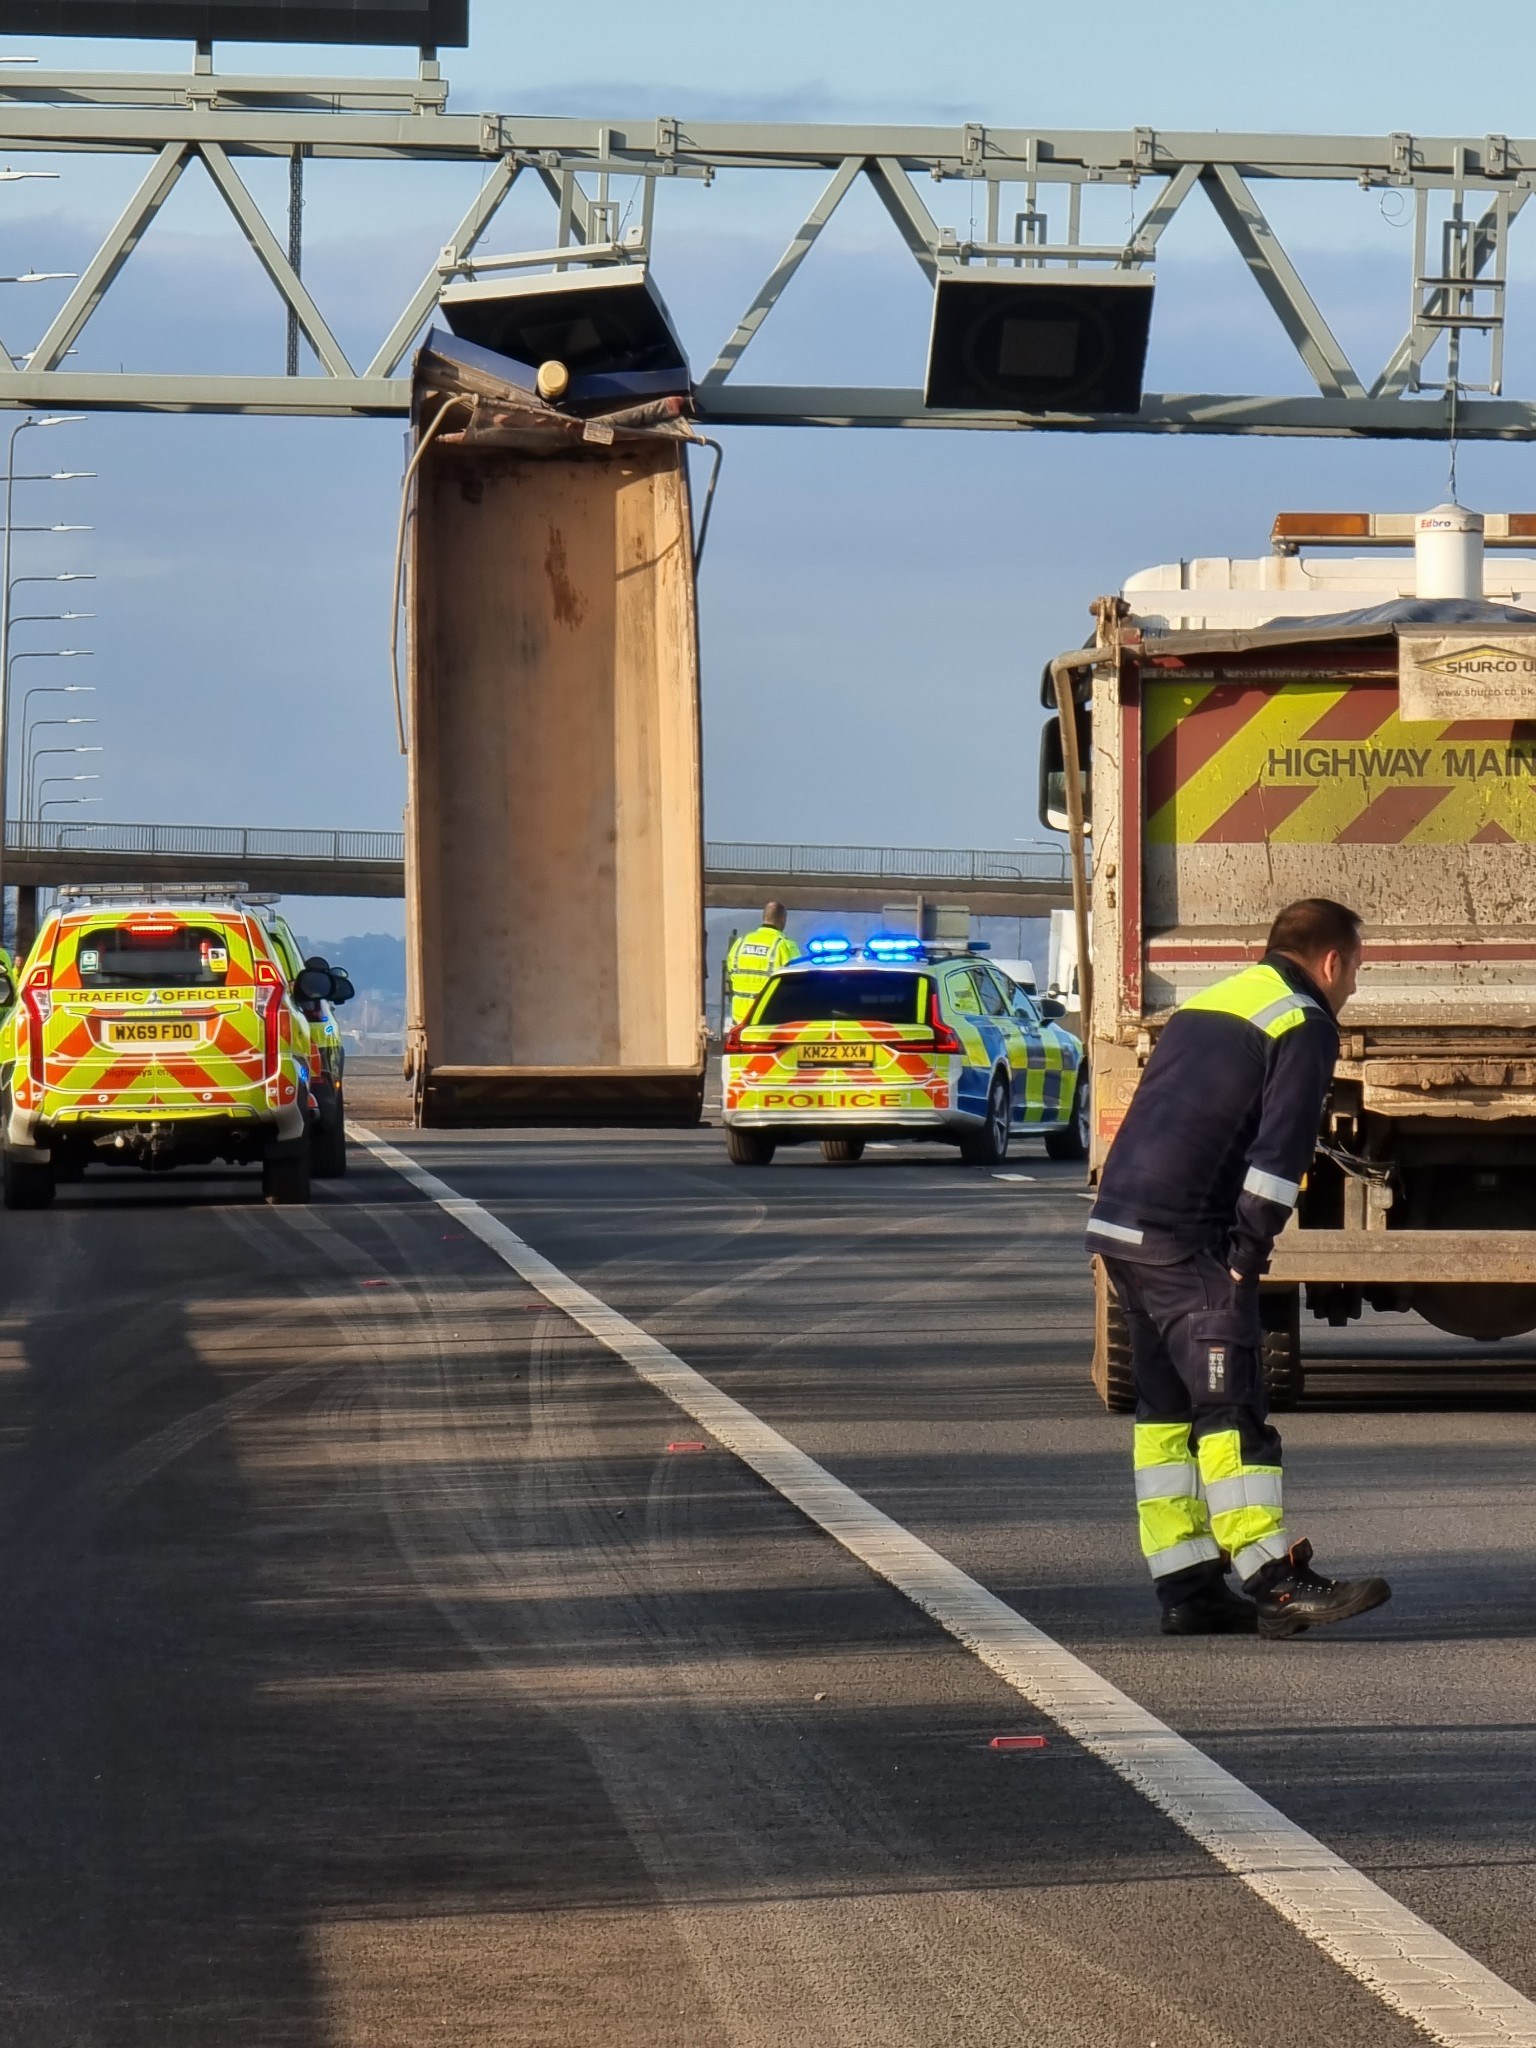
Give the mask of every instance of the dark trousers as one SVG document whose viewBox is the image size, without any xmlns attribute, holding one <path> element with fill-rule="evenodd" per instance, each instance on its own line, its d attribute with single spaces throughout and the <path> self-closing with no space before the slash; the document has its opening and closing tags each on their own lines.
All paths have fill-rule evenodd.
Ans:
<svg viewBox="0 0 1536 2048">
<path fill-rule="evenodd" d="M 1234 1282 L 1219 1256 L 1205 1250 L 1168 1265 L 1106 1260 L 1106 1268 L 1127 1319 L 1136 1392 L 1136 1478 L 1142 1546 L 1163 1602 L 1171 1605 L 1222 1573 L 1228 1556 L 1245 1579 L 1286 1552 L 1280 1478 L 1281 1441 L 1269 1423 L 1257 1286 Z"/>
</svg>

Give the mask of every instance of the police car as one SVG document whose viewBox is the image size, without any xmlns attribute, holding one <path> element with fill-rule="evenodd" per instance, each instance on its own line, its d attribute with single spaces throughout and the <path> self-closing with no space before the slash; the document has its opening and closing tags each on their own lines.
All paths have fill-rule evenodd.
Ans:
<svg viewBox="0 0 1536 2048">
<path fill-rule="evenodd" d="M 51 1203 L 58 1180 L 77 1178 L 91 1163 L 136 1164 L 150 1171 L 220 1159 L 261 1164 L 263 1192 L 273 1202 L 305 1202 L 310 1196 L 310 1125 L 314 1116 L 310 1027 L 302 1004 L 331 996 L 331 975 L 290 977 L 255 909 L 237 900 L 193 896 L 184 901 L 66 900 L 46 921 L 17 979 L 19 999 L 0 1032 L 4 1086 L 0 1132 L 4 1206 L 31 1209 Z"/>
<path fill-rule="evenodd" d="M 750 1013 L 731 1028 L 723 1044 L 722 1100 L 729 1158 L 737 1165 L 767 1165 L 780 1145 L 819 1141 L 826 1160 L 851 1164 L 873 1137 L 954 1143 L 969 1164 L 996 1165 L 1005 1159 L 1013 1137 L 1041 1135 L 1052 1158 L 1083 1159 L 1088 1139 L 1088 1081 L 1081 1042 L 1059 1025 L 1060 1005 L 1035 999 L 992 966 L 977 947 L 948 951 L 908 937 L 875 937 L 857 952 L 846 938 L 812 939 L 805 959 L 783 969 L 768 982 Z"/>
</svg>

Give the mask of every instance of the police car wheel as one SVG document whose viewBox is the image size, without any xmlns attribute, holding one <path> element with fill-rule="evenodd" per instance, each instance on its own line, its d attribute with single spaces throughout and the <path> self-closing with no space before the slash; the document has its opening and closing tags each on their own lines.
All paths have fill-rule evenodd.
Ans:
<svg viewBox="0 0 1536 2048">
<path fill-rule="evenodd" d="M 765 1166 L 771 1163 L 776 1149 L 774 1140 L 762 1131 L 728 1126 L 726 1133 L 727 1156 L 732 1164 L 744 1166 Z"/>
<path fill-rule="evenodd" d="M 54 1199 L 56 1184 L 52 1162 L 25 1162 L 6 1150 L 3 1159 L 3 1201 L 6 1209 L 34 1209 L 48 1206 Z"/>
<path fill-rule="evenodd" d="M 865 1148 L 865 1140 L 857 1138 L 822 1139 L 820 1147 L 823 1158 L 827 1163 L 856 1163 L 862 1158 Z"/>
<path fill-rule="evenodd" d="M 344 1176 L 348 1169 L 347 1143 L 343 1108 L 339 1102 L 333 1102 L 329 1115 L 322 1112 L 310 1128 L 310 1168 L 312 1176 L 318 1178 L 334 1178 Z"/>
<path fill-rule="evenodd" d="M 1070 1121 L 1064 1129 L 1045 1133 L 1046 1154 L 1053 1160 L 1080 1161 L 1087 1157 L 1089 1145 L 1089 1083 L 1086 1068 L 1080 1068 L 1074 1093 Z"/>
<path fill-rule="evenodd" d="M 264 1198 L 274 1205 L 303 1205 L 311 1200 L 311 1172 L 308 1148 L 284 1155 L 270 1156 L 263 1161 L 262 1190 Z"/>
<path fill-rule="evenodd" d="M 988 1166 L 1000 1165 L 1007 1157 L 1011 1132 L 1008 1086 L 1001 1075 L 995 1075 L 990 1088 L 984 1120 L 979 1129 L 967 1132 L 961 1142 L 961 1157 L 966 1164 Z"/>
</svg>

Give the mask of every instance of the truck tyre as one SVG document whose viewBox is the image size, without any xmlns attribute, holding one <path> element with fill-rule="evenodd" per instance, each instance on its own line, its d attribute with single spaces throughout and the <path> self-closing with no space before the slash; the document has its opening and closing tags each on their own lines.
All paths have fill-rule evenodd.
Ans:
<svg viewBox="0 0 1536 2048">
<path fill-rule="evenodd" d="M 1118 1299 L 1110 1283 L 1102 1261 L 1095 1259 L 1093 1263 L 1095 1295 L 1095 1347 L 1092 1371 L 1093 1383 L 1107 1409 L 1114 1413 L 1131 1413 L 1137 1405 L 1128 1326 Z"/>
<path fill-rule="evenodd" d="M 727 1156 L 732 1164 L 740 1166 L 765 1166 L 771 1163 L 776 1149 L 774 1140 L 766 1134 L 758 1130 L 733 1126 L 726 1129 Z"/>
<path fill-rule="evenodd" d="M 995 1074 L 990 1087 L 984 1121 L 979 1129 L 965 1132 L 960 1141 L 961 1159 L 968 1165 L 992 1167 L 1002 1164 L 1007 1158 L 1011 1132 L 1011 1117 L 1008 1085 L 1001 1074 Z"/>
<path fill-rule="evenodd" d="M 310 1130 L 310 1170 L 312 1177 L 321 1179 L 343 1177 L 348 1171 L 348 1160 L 344 1105 L 338 1098 L 329 1112 L 322 1110 Z"/>
<path fill-rule="evenodd" d="M 1300 1333 L 1301 1294 L 1299 1287 L 1261 1289 L 1259 1306 L 1263 1337 L 1263 1367 L 1270 1409 L 1281 1412 L 1296 1409 L 1303 1395 L 1305 1375 L 1301 1354 Z"/>
<path fill-rule="evenodd" d="M 830 1138 L 821 1140 L 820 1148 L 824 1160 L 829 1163 L 856 1163 L 862 1158 L 865 1148 L 865 1140 L 861 1138 Z"/>
<path fill-rule="evenodd" d="M 51 1205 L 57 1188 L 52 1162 L 26 1161 L 6 1149 L 3 1156 L 3 1201 L 6 1209 L 37 1209 Z"/>
<path fill-rule="evenodd" d="M 1044 1141 L 1047 1155 L 1054 1160 L 1080 1162 L 1088 1157 L 1090 1130 L 1090 1105 L 1089 1078 L 1086 1066 L 1079 1066 L 1073 1096 L 1070 1121 L 1064 1129 L 1046 1132 Z"/>
<path fill-rule="evenodd" d="M 291 1153 L 270 1155 L 263 1161 L 262 1190 L 264 1198 L 271 1204 L 285 1206 L 307 1204 L 311 1198 L 311 1169 L 308 1145 Z"/>
</svg>

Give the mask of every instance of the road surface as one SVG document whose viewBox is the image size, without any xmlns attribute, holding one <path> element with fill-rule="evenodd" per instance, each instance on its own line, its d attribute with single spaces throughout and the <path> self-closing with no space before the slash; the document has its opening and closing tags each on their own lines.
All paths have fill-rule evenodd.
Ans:
<svg viewBox="0 0 1536 2048">
<path fill-rule="evenodd" d="M 501 1262 L 463 1223 L 365 1154 L 306 1211 L 264 1208 L 251 1175 L 95 1177 L 61 1191 L 56 1208 L 0 1220 L 7 1285 L 0 1360 L 0 2040 L 27 2048 L 1374 2048 L 1427 2036 L 1227 1872 L 1170 1819 L 876 1577 Z M 937 1150 L 871 1150 L 859 1168 L 783 1153 L 766 1171 L 728 1167 L 719 1133 L 384 1134 L 1532 1999 L 1536 1348 L 1516 1342 L 1487 1359 L 1400 1318 L 1333 1334 L 1314 1325 L 1308 1405 L 1287 1423 L 1295 1519 L 1328 1569 L 1385 1568 L 1396 1596 L 1358 1624 L 1284 1645 L 1163 1640 L 1153 1621 L 1128 1506 L 1126 1422 L 1105 1416 L 1087 1387 L 1081 1177 L 1025 1148 L 1002 1179 Z M 998 1734 L 1045 1738 L 1043 1747 L 995 1751 Z"/>
</svg>

